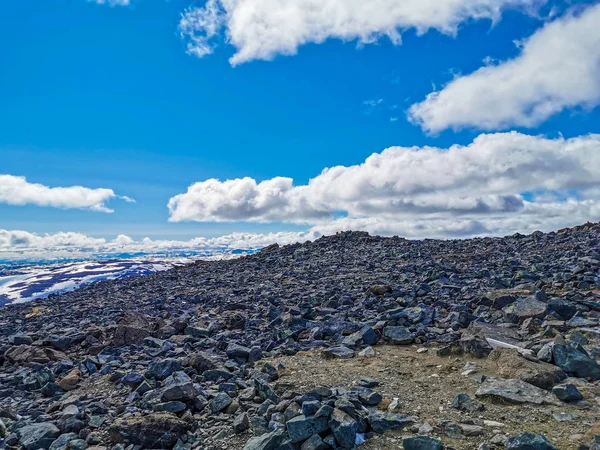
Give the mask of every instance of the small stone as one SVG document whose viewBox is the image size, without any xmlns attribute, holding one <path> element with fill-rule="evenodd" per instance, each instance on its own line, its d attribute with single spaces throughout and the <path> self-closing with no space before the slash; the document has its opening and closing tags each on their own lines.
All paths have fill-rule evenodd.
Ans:
<svg viewBox="0 0 600 450">
<path fill-rule="evenodd" d="M 332 358 L 335 359 L 339 358 L 340 359 L 349 359 L 354 357 L 354 350 L 344 346 L 339 346 L 323 350 L 322 353 L 323 357 L 328 359 Z"/>
<path fill-rule="evenodd" d="M 402 443 L 404 450 L 443 450 L 443 446 L 441 441 L 427 436 L 415 436 L 413 437 L 408 437 L 403 439 Z"/>
<path fill-rule="evenodd" d="M 216 413 L 221 411 L 228 407 L 233 401 L 231 397 L 226 393 L 220 392 L 209 402 L 209 406 L 212 412 Z"/>
<path fill-rule="evenodd" d="M 583 399 L 582 395 L 575 385 L 571 384 L 565 384 L 561 385 L 553 386 L 552 391 L 556 397 L 560 400 L 565 402 L 569 402 L 578 401 Z"/>
<path fill-rule="evenodd" d="M 387 408 L 388 412 L 394 413 L 398 413 L 401 409 L 402 408 L 401 401 L 398 399 L 400 398 L 394 398 L 390 403 Z"/>
<path fill-rule="evenodd" d="M 236 417 L 234 420 L 233 425 L 234 432 L 239 434 L 247 430 L 250 426 L 248 413 L 244 412 Z"/>
<path fill-rule="evenodd" d="M 374 357 L 376 354 L 374 350 L 371 346 L 369 346 L 359 352 L 358 355 L 359 357 L 363 358 L 367 358 Z"/>
</svg>

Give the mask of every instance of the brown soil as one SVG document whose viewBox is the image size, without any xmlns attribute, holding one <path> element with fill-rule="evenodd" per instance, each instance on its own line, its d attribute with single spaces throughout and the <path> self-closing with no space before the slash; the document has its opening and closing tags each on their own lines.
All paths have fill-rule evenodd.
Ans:
<svg viewBox="0 0 600 450">
<path fill-rule="evenodd" d="M 578 383 L 588 406 L 563 404 L 551 406 L 497 404 L 482 400 L 487 409 L 481 413 L 469 414 L 449 408 L 448 403 L 457 393 L 465 393 L 474 398 L 479 384 L 475 379 L 477 375 L 498 376 L 496 363 L 488 359 L 476 360 L 467 356 L 447 358 L 438 357 L 432 349 L 425 353 L 417 353 L 417 346 L 376 346 L 376 357 L 345 360 L 324 360 L 318 352 L 300 353 L 294 356 L 277 358 L 273 362 L 282 364 L 286 367 L 276 385 L 278 390 L 288 389 L 301 393 L 318 386 L 341 387 L 350 388 L 363 376 L 375 377 L 382 383 L 375 389 L 384 396 L 384 405 L 397 396 L 402 402 L 402 413 L 414 416 L 418 424 L 429 423 L 434 429 L 431 435 L 442 439 L 445 445 L 458 450 L 474 450 L 480 443 L 487 442 L 497 433 L 513 435 L 523 431 L 537 432 L 546 435 L 560 450 L 575 450 L 581 442 L 589 442 L 591 428 L 598 425 L 600 398 L 600 386 L 573 380 L 568 381 Z M 470 420 L 481 426 L 485 419 L 503 423 L 503 427 L 484 426 L 485 432 L 483 436 L 453 439 L 445 435 L 441 422 L 448 421 L 458 423 Z M 410 429 L 396 432 L 389 432 L 369 440 L 361 448 L 367 450 L 399 448 L 403 435 L 411 434 Z M 480 369 L 476 375 L 464 376 L 460 374 L 468 361 L 475 363 Z M 575 414 L 579 417 L 573 421 L 559 422 L 552 417 L 551 413 L 566 413 Z"/>
</svg>

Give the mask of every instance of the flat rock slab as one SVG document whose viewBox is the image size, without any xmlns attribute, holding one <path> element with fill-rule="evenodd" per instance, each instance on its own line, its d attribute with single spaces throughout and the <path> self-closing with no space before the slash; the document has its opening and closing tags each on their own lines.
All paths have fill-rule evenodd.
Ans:
<svg viewBox="0 0 600 450">
<path fill-rule="evenodd" d="M 527 403 L 539 405 L 553 405 L 558 403 L 556 399 L 549 393 L 537 387 L 518 379 L 505 379 L 487 378 L 476 392 L 476 396 L 480 398 L 489 398 L 493 400 L 506 402 L 516 404 L 525 404 Z"/>
</svg>

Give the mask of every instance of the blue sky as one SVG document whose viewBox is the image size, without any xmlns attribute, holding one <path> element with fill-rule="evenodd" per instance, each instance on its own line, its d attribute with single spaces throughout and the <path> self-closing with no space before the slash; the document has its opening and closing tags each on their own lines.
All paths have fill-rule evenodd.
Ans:
<svg viewBox="0 0 600 450">
<path fill-rule="evenodd" d="M 256 192 L 250 205 L 234 205 L 228 210 L 213 205 L 224 198 L 212 198 L 203 185 L 197 194 L 203 198 L 182 197 L 173 212 L 166 207 L 170 199 L 187 191 L 189 186 L 213 178 L 223 181 L 249 177 L 257 182 L 288 176 L 301 188 L 330 166 L 357 167 L 371 155 L 392 147 L 436 147 L 438 156 L 454 145 L 470 146 L 482 134 L 516 132 L 520 137 L 533 139 L 531 153 L 541 155 L 553 144 L 560 153 L 570 141 L 574 149 L 585 141 L 587 155 L 599 144 L 588 136 L 600 131 L 598 68 L 561 66 L 553 62 L 540 62 L 558 81 L 539 80 L 539 70 L 506 66 L 507 62 L 533 52 L 538 60 L 552 57 L 552 32 L 560 37 L 563 21 L 580 21 L 596 13 L 594 2 L 510 1 L 492 18 L 475 19 L 461 10 L 445 24 L 427 23 L 432 29 L 421 35 L 415 28 L 422 24 L 416 13 L 404 12 L 401 0 L 373 0 L 373 16 L 380 15 L 380 5 L 399 10 L 397 29 L 402 34 L 402 44 L 386 36 L 390 28 L 375 17 L 361 39 L 362 30 L 332 30 L 328 26 L 330 18 L 321 16 L 326 40 L 312 36 L 322 31 L 308 30 L 301 36 L 258 36 L 251 18 L 241 18 L 243 4 L 255 8 L 260 18 L 264 0 L 210 0 L 219 11 L 216 34 L 210 38 L 210 53 L 199 57 L 192 50 L 207 43 L 182 34 L 182 19 L 197 11 L 206 19 L 204 0 L 191 5 L 189 0 L 133 0 L 114 5 L 82 0 L 23 0 L 3 3 L 0 24 L 0 173 L 52 188 L 80 186 L 93 190 L 103 188 L 136 201 L 113 198 L 105 204 L 115 212 L 107 213 L 62 203 L 57 207 L 39 205 L 35 199 L 16 204 L 0 195 L 0 229 L 38 234 L 68 232 L 109 240 L 122 233 L 136 240 L 143 238 L 185 240 L 201 236 L 210 238 L 234 233 L 325 232 L 351 226 L 385 234 L 396 233 L 413 237 L 494 234 L 512 231 L 528 221 L 512 219 L 508 196 L 519 196 L 521 211 L 534 201 L 529 191 L 555 210 L 570 199 L 596 202 L 597 175 L 591 174 L 581 186 L 572 180 L 586 178 L 576 171 L 597 163 L 599 156 L 579 156 L 571 180 L 537 185 L 521 184 L 484 193 L 495 198 L 472 198 L 480 188 L 469 181 L 451 188 L 461 201 L 470 201 L 468 216 L 436 201 L 419 213 L 397 205 L 424 205 L 412 196 L 424 186 L 381 192 L 357 209 L 363 197 L 347 198 L 337 192 L 303 198 L 301 208 L 287 198 L 283 214 L 280 201 L 256 207 Z M 532 114 L 540 99 L 505 101 L 505 94 L 482 105 L 475 97 L 468 112 L 462 103 L 470 95 L 461 89 L 484 89 L 470 75 L 486 66 L 508 72 L 497 76 L 511 93 L 519 90 L 508 82 L 529 76 L 524 89 L 552 99 L 552 113 Z M 535 215 L 534 225 L 556 226 L 585 218 L 596 219 L 597 203 L 552 215 L 552 221 Z M 472 111 L 496 109 L 518 107 L 522 110 L 479 123 Z M 455 225 L 417 232 L 414 223 L 447 215 Z M 598 61 L 598 28 L 579 46 L 592 61 Z M 261 49 L 262 38 L 292 42 L 295 55 L 275 44 Z M 550 28 L 530 52 L 515 43 L 537 35 Z M 584 88 L 562 92 L 561 76 L 577 80 Z M 494 227 L 480 217 L 481 205 L 503 223 Z M 424 100 L 433 92 L 439 92 L 445 106 Z M 278 195 L 298 197 L 298 192 L 278 185 Z M 556 174 L 565 160 L 562 156 L 547 170 Z M 230 57 L 244 53 L 251 56 L 232 66 Z M 499 85 L 487 76 L 485 93 Z M 446 188 L 435 188 L 429 193 L 447 197 Z M 410 176 L 405 167 L 396 174 L 400 180 Z M 251 21 L 236 31 L 234 21 Z M 383 200 L 391 202 L 384 211 L 377 208 Z M 206 28 L 194 28 L 196 35 L 206 35 Z M 488 1 L 478 0 L 486 16 Z M 330 226 L 337 217 L 348 221 Z M 311 0 L 297 0 L 298 9 Z M 547 54 L 538 49 L 548 43 Z M 443 112 L 454 101 L 456 108 Z"/>
</svg>

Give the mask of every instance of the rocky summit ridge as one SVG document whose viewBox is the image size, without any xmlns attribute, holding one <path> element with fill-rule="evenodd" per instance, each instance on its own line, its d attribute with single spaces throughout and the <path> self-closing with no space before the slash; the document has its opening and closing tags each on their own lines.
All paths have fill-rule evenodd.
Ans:
<svg viewBox="0 0 600 450">
<path fill-rule="evenodd" d="M 411 240 L 370 236 L 362 232 L 345 232 L 302 244 L 267 247 L 257 254 L 226 261 L 204 261 L 137 278 L 106 281 L 71 292 L 0 309 L 0 448 L 134 450 L 144 448 L 183 449 L 310 450 L 365 448 L 542 450 L 562 448 L 600 450 L 600 400 L 600 224 L 588 224 L 555 232 L 462 240 Z M 435 358 L 436 363 L 422 366 L 434 370 L 447 360 L 449 367 L 474 385 L 473 393 L 453 392 L 439 411 L 453 411 L 447 416 L 424 417 L 424 409 L 410 407 L 401 397 L 389 399 L 384 386 L 402 377 L 419 382 L 415 367 L 426 358 Z M 296 384 L 290 367 L 307 357 L 316 357 L 320 368 L 341 370 L 356 361 L 363 361 L 367 373 L 356 380 L 339 379 L 333 370 L 328 382 L 302 390 L 311 381 L 307 375 Z M 398 349 L 410 353 L 413 369 L 402 373 L 373 372 L 373 362 Z M 548 410 L 558 426 L 536 429 L 538 422 L 528 423 L 527 416 Z M 577 432 L 565 437 L 558 429 L 574 422 Z M 390 435 L 396 447 L 386 447 L 380 437 Z M 483 374 L 480 368 L 494 364 L 494 373 Z M 503 422 L 514 422 L 510 433 L 503 431 Z"/>
</svg>

